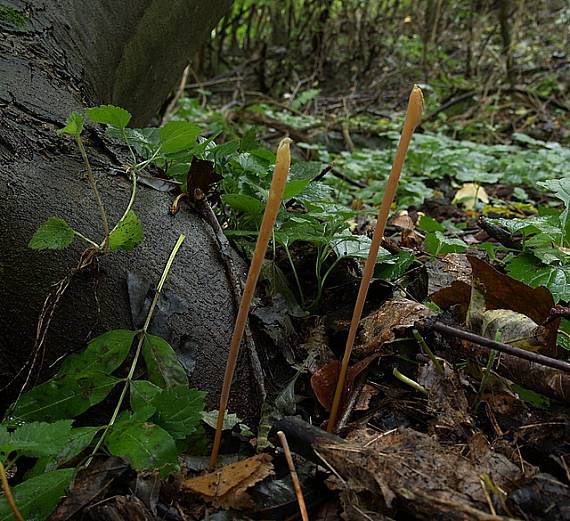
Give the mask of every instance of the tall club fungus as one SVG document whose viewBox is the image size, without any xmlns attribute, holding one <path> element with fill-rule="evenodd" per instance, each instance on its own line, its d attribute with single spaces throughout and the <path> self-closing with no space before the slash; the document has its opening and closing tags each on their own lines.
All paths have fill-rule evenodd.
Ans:
<svg viewBox="0 0 570 521">
<path fill-rule="evenodd" d="M 239 350 L 247 319 L 249 310 L 264 259 L 275 221 L 279 211 L 282 197 L 287 180 L 291 160 L 290 155 L 290 138 L 283 138 L 279 144 L 276 157 L 276 162 L 268 199 L 251 263 L 235 324 L 226 366 L 221 394 L 214 442 L 209 464 L 211 469 L 215 467 L 220 447 L 225 413 L 229 397 L 231 384 L 236 367 Z"/>
<path fill-rule="evenodd" d="M 384 233 L 389 211 L 395 195 L 408 148 L 415 129 L 420 122 L 423 109 L 423 95 L 421 89 L 415 84 L 410 95 L 405 119 L 400 139 L 384 195 L 379 209 L 377 224 L 373 236 L 369 253 L 365 265 L 346 344 L 327 428 L 328 432 L 332 432 L 336 424 L 339 408 L 344 390 L 349 361 L 368 290 L 373 273 L 381 241 Z"/>
</svg>

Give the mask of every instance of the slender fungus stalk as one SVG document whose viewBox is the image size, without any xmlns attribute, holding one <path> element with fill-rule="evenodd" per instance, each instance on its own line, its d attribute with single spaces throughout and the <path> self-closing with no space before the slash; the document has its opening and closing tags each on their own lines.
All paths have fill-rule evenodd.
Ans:
<svg viewBox="0 0 570 521">
<path fill-rule="evenodd" d="M 263 217 L 257 241 L 235 323 L 230 349 L 228 355 L 221 394 L 214 442 L 209 464 L 210 470 L 216 466 L 221 440 L 224 418 L 229 396 L 231 384 L 236 366 L 239 350 L 247 319 L 250 306 L 276 218 L 280 208 L 281 201 L 287 178 L 290 165 L 290 138 L 283 138 L 279 144 L 276 157 L 276 163 L 266 208 Z"/>
<path fill-rule="evenodd" d="M 365 265 L 346 344 L 327 428 L 327 432 L 333 432 L 335 427 L 339 408 L 344 389 L 348 365 L 369 286 L 373 273 L 380 245 L 384 232 L 390 208 L 394 198 L 409 145 L 414 131 L 420 122 L 423 109 L 423 95 L 421 89 L 414 84 L 409 100 L 401 136 L 383 198 L 379 210 L 377 224 L 373 236 L 369 253 Z"/>
</svg>

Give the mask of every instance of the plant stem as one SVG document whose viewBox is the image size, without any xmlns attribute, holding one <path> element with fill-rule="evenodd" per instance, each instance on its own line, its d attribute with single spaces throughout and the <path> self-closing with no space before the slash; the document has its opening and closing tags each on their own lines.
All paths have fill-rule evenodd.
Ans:
<svg viewBox="0 0 570 521">
<path fill-rule="evenodd" d="M 10 487 L 4 465 L 0 460 L 0 478 L 4 495 L 9 506 L 13 514 L 17 521 L 25 521 L 17 506 Z"/>
<path fill-rule="evenodd" d="M 229 398 L 231 384 L 237 363 L 238 354 L 250 307 L 276 218 L 280 209 L 280 205 L 290 166 L 290 138 L 283 138 L 279 144 L 276 157 L 276 162 L 268 199 L 255 248 L 237 315 L 227 360 L 221 394 L 215 436 L 209 464 L 210 470 L 216 466 L 218 454 L 220 449 L 224 418 Z"/>
<path fill-rule="evenodd" d="M 304 310 L 305 304 L 304 295 L 298 274 L 293 260 L 289 249 L 287 245 L 283 245 L 290 264 L 297 287 L 299 294 L 301 305 Z"/>
<path fill-rule="evenodd" d="M 403 383 L 422 393 L 423 394 L 428 395 L 429 393 L 427 389 L 414 380 L 404 375 L 398 371 L 395 367 L 393 370 L 393 376 L 395 377 Z"/>
<path fill-rule="evenodd" d="M 131 209 L 134 203 L 137 191 L 137 176 L 136 171 L 131 172 L 132 178 L 132 187 L 130 199 L 128 204 L 122 216 L 117 222 L 113 228 L 110 233 L 112 233 L 116 230 L 119 225 L 125 218 Z"/>
<path fill-rule="evenodd" d="M 443 375 L 444 371 L 440 361 L 436 357 L 423 338 L 420 334 L 417 329 L 413 329 L 412 333 L 414 337 L 421 347 L 425 352 L 432 362 L 439 374 Z"/>
<path fill-rule="evenodd" d="M 97 186 L 95 178 L 89 161 L 82 141 L 80 136 L 76 136 L 76 142 L 86 167 L 88 180 L 94 193 L 102 222 L 104 231 L 104 248 L 105 252 L 108 251 L 109 235 L 109 226 L 107 217 L 103 203 L 99 192 Z"/>
<path fill-rule="evenodd" d="M 374 232 L 368 257 L 366 261 L 360 286 L 352 318 L 341 366 L 330 415 L 327 426 L 327 431 L 332 432 L 335 427 L 338 411 L 343 394 L 348 366 L 359 323 L 364 306 L 368 289 L 373 273 L 380 245 L 384 232 L 390 208 L 395 195 L 407 151 L 414 131 L 420 121 L 423 108 L 423 97 L 421 89 L 415 85 L 410 95 L 407 111 L 399 144 L 397 150 L 378 215 L 377 225 Z"/>
<path fill-rule="evenodd" d="M 93 458 L 102 445 L 109 431 L 114 424 L 117 418 L 133 377 L 138 362 L 151 320 L 158 302 L 163 286 L 172 266 L 175 257 L 185 239 L 185 235 L 181 234 L 172 250 L 164 269 L 156 290 L 143 327 L 139 334 L 137 347 L 130 368 L 129 372 L 125 380 L 125 384 L 122 390 L 111 418 L 88 459 L 85 464 L 85 468 L 90 464 Z"/>
<path fill-rule="evenodd" d="M 75 230 L 74 231 L 75 235 L 76 235 L 83 240 L 87 242 L 95 247 L 99 250 L 102 247 L 90 239 L 79 232 Z"/>
</svg>

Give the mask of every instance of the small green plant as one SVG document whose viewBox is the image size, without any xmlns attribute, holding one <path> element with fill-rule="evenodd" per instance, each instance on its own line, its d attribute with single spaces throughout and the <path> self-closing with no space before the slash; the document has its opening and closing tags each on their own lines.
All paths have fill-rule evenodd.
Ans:
<svg viewBox="0 0 570 521">
<path fill-rule="evenodd" d="M 181 235 L 167 262 L 143 327 L 140 331 L 112 330 L 92 340 L 84 351 L 67 357 L 55 377 L 23 394 L 11 407 L 0 427 L 0 473 L 6 478 L 5 469 L 15 469 L 21 457 L 35 458 L 35 464 L 26 475 L 27 480 L 13 488 L 15 504 L 25 518 L 45 519 L 56 505 L 73 477 L 78 466 L 87 465 L 103 446 L 111 454 L 126 458 L 136 470 L 158 470 L 164 476 L 177 469 L 178 450 L 199 428 L 203 413 L 205 392 L 189 389 L 186 372 L 180 364 L 172 347 L 163 339 L 148 333 L 148 327 L 173 260 L 184 239 Z M 121 388 L 113 413 L 105 425 L 74 427 L 73 420 L 106 399 L 115 388 Z M 13 509 L 6 499 L 0 499 L 0 519 L 7 519 Z M 79 457 L 91 446 L 88 458 Z M 10 492 L 5 478 L 4 490 Z M 140 365 L 144 361 L 144 379 Z"/>
<path fill-rule="evenodd" d="M 65 220 L 55 217 L 50 217 L 36 232 L 29 242 L 29 247 L 36 250 L 53 249 L 57 250 L 66 248 L 71 244 L 76 236 L 87 242 L 98 253 L 122 249 L 129 251 L 133 249 L 141 243 L 143 239 L 142 224 L 132 209 L 136 193 L 136 176 L 142 165 L 137 165 L 134 153 L 131 168 L 131 173 L 133 185 L 131 198 L 122 216 L 111 230 L 107 216 L 94 174 L 81 137 L 84 128 L 85 118 L 74 111 L 69 117 L 64 127 L 57 132 L 73 137 L 76 142 L 85 166 L 87 179 L 95 197 L 104 232 L 104 237 L 102 241 L 98 242 L 71 228 Z M 131 114 L 124 109 L 108 105 L 97 106 L 86 110 L 87 115 L 93 122 L 105 124 L 114 129 L 126 138 L 126 126 L 131 118 Z"/>
</svg>

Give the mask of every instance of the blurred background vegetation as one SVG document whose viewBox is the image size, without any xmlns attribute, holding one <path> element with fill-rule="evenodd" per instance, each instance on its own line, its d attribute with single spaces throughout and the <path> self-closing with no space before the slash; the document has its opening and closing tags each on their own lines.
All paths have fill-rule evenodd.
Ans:
<svg viewBox="0 0 570 521">
<path fill-rule="evenodd" d="M 421 83 L 426 93 L 428 124 L 445 124 L 453 136 L 487 143 L 506 142 L 512 132 L 524 132 L 537 139 L 568 142 L 568 103 L 570 31 L 570 4 L 564 0 L 361 0 L 239 0 L 234 2 L 232 10 L 218 25 L 210 41 L 194 58 L 189 82 L 196 88 L 242 103 L 256 94 L 283 101 L 289 108 L 309 110 L 315 115 L 364 113 L 382 116 L 382 109 L 396 108 L 405 102 L 411 83 Z"/>
</svg>

